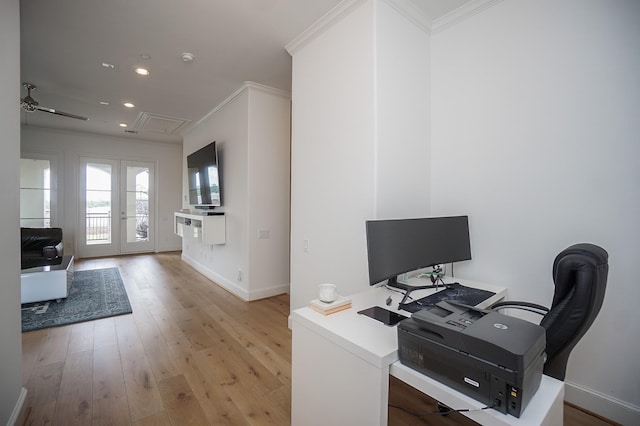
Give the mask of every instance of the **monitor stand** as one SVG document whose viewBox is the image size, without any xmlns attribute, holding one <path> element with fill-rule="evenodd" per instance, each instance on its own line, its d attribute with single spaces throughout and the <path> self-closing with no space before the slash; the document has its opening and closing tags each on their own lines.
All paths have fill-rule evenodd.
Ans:
<svg viewBox="0 0 640 426">
<path fill-rule="evenodd" d="M 402 299 L 399 304 L 399 309 L 401 309 L 412 292 L 416 290 L 428 289 L 432 289 L 441 287 L 445 288 L 445 285 L 440 285 L 436 282 L 435 284 L 419 286 L 414 286 L 398 282 L 397 277 L 393 277 L 388 280 L 387 286 L 398 289 L 404 291 L 404 295 Z"/>
</svg>

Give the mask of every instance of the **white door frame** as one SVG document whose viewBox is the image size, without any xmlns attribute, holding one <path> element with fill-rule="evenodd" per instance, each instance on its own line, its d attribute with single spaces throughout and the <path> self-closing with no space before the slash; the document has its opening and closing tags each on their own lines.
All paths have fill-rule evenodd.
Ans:
<svg viewBox="0 0 640 426">
<path fill-rule="evenodd" d="M 120 165 L 121 184 L 119 189 L 120 195 L 119 213 L 120 223 L 120 253 L 128 253 L 153 252 L 155 244 L 155 162 L 143 161 L 121 160 Z M 146 240 L 138 240 L 136 237 L 136 216 L 135 205 L 131 206 L 128 202 L 136 199 L 129 200 L 128 195 L 137 188 L 131 187 L 127 173 L 131 166 L 149 170 L 148 195 L 148 212 L 147 235 Z M 133 229 L 127 226 L 131 224 L 135 225 Z M 133 207 L 133 211 L 129 211 L 129 207 Z"/>
<path fill-rule="evenodd" d="M 78 227 L 76 249 L 76 256 L 80 258 L 108 256 L 130 253 L 153 252 L 155 248 L 155 162 L 148 161 L 123 160 L 110 158 L 80 157 L 78 165 L 78 186 L 79 190 L 78 201 Z M 86 225 L 86 173 L 87 165 L 92 163 L 109 165 L 111 169 L 111 195 L 110 199 L 111 207 L 109 219 L 110 236 L 108 240 L 93 244 L 87 244 Z M 148 239 L 144 241 L 135 241 L 127 244 L 126 225 L 127 218 L 125 210 L 126 202 L 126 174 L 128 166 L 137 166 L 149 168 L 149 216 Z"/>
</svg>

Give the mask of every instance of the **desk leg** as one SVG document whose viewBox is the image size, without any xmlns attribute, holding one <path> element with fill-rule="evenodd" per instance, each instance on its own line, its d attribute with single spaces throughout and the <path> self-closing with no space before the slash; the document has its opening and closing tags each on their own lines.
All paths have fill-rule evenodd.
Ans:
<svg viewBox="0 0 640 426">
<path fill-rule="evenodd" d="M 292 345 L 292 426 L 360 425 L 367 426 L 387 424 L 388 379 L 389 368 L 378 368 L 304 326 L 294 321 L 292 325 L 293 338 Z"/>
</svg>

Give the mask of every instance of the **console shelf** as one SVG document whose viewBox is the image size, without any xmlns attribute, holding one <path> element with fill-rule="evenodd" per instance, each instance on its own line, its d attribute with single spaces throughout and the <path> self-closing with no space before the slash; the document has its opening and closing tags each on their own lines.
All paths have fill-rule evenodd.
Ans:
<svg viewBox="0 0 640 426">
<path fill-rule="evenodd" d="M 174 212 L 174 232 L 181 237 L 185 235 L 191 235 L 203 244 L 208 245 L 226 244 L 226 221 L 224 213 L 219 213 L 212 215 L 202 215 L 178 212 Z"/>
</svg>

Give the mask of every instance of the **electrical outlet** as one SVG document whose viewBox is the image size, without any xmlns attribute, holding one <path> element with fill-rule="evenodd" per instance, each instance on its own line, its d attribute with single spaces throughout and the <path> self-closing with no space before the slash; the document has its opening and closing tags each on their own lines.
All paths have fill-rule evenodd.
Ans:
<svg viewBox="0 0 640 426">
<path fill-rule="evenodd" d="M 308 253 L 309 251 L 309 241 L 310 240 L 307 239 L 303 240 L 303 251 L 304 253 Z"/>
<path fill-rule="evenodd" d="M 237 276 L 237 281 L 242 281 L 242 277 L 243 273 L 242 275 L 242 270 L 240 269 L 238 269 Z"/>
<path fill-rule="evenodd" d="M 270 237 L 270 230 L 268 229 L 260 229 L 258 233 L 258 239 L 269 239 Z"/>
</svg>

